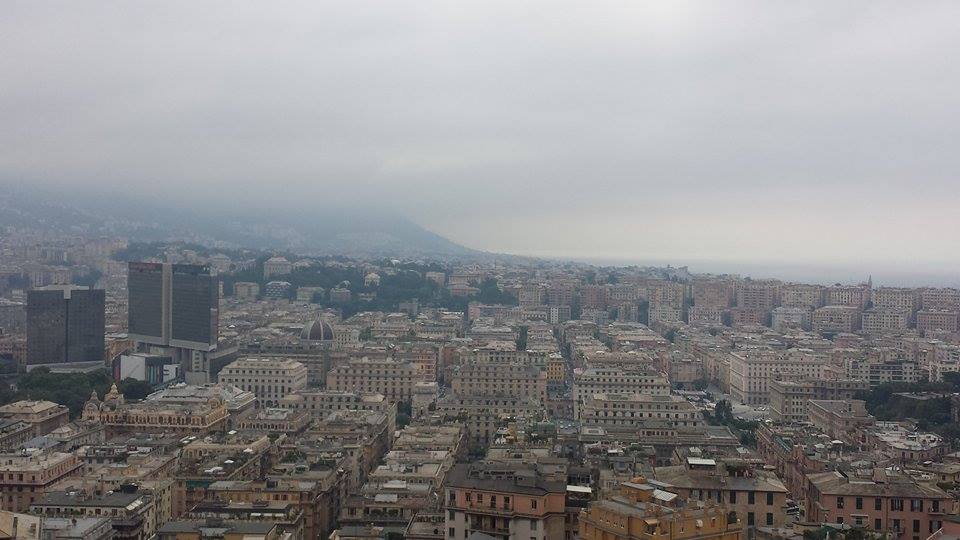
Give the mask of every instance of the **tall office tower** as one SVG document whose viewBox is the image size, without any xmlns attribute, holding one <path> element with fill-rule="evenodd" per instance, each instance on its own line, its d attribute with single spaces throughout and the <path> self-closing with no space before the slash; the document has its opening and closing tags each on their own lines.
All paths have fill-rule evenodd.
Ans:
<svg viewBox="0 0 960 540">
<path fill-rule="evenodd" d="M 86 287 L 64 286 L 52 286 L 28 291 L 27 300 L 27 365 L 104 361 L 105 347 L 104 341 L 105 323 L 105 291 L 101 289 L 90 289 Z"/>
<path fill-rule="evenodd" d="M 146 344 L 181 348 L 196 351 L 211 351 L 216 348 L 218 335 L 219 290 L 217 277 L 208 266 L 162 263 L 130 262 L 128 277 L 128 334 L 131 339 Z"/>
</svg>

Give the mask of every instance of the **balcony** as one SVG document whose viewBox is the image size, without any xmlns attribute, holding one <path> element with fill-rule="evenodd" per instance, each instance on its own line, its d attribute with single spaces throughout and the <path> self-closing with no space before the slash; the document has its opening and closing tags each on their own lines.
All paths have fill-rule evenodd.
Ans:
<svg viewBox="0 0 960 540">
<path fill-rule="evenodd" d="M 469 524 L 467 532 L 468 537 L 472 532 L 479 532 L 490 535 L 510 535 L 511 533 L 509 525 L 499 525 L 492 523 L 484 523 L 480 521 L 476 521 Z"/>
<path fill-rule="evenodd" d="M 468 503 L 467 501 L 465 505 L 461 505 L 454 503 L 448 503 L 448 508 L 489 514 L 502 515 L 513 515 L 513 509 L 509 506 L 505 506 L 501 504 L 491 506 L 489 502 L 479 502 L 473 501 Z"/>
</svg>

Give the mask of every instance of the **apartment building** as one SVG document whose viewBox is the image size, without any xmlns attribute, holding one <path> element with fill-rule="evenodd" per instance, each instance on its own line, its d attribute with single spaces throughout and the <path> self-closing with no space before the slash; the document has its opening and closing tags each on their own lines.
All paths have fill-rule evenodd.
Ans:
<svg viewBox="0 0 960 540">
<path fill-rule="evenodd" d="M 949 449 L 949 443 L 937 434 L 919 431 L 911 426 L 889 421 L 876 423 L 868 429 L 863 429 L 863 439 L 867 446 L 881 452 L 900 464 L 912 463 L 933 460 L 940 461 Z"/>
<path fill-rule="evenodd" d="M 531 423 L 541 418 L 545 411 L 541 401 L 532 396 L 518 395 L 513 396 L 495 395 L 463 395 L 452 393 L 437 400 L 437 412 L 451 421 L 455 421 L 464 425 L 468 442 L 475 449 L 488 445 L 497 438 L 499 430 L 514 422 Z"/>
<path fill-rule="evenodd" d="M 879 535 L 889 534 L 894 538 L 916 540 L 927 538 L 941 527 L 946 515 L 954 512 L 952 497 L 935 485 L 919 482 L 889 469 L 877 469 L 868 476 L 853 476 L 837 471 L 810 474 L 808 491 L 806 495 L 806 519 L 811 522 L 847 524 L 856 527 L 861 527 Z"/>
<path fill-rule="evenodd" d="M 282 256 L 275 256 L 265 261 L 263 265 L 263 279 L 268 280 L 275 276 L 282 276 L 290 274 L 293 268 L 292 263 Z"/>
<path fill-rule="evenodd" d="M 844 362 L 844 370 L 847 378 L 852 379 L 866 380 L 873 386 L 896 382 L 918 382 L 921 378 L 921 371 L 916 362 L 902 359 L 879 360 L 867 359 L 849 359 Z"/>
<path fill-rule="evenodd" d="M 929 374 L 929 380 L 933 382 L 938 382 L 943 380 L 945 373 L 960 372 L 960 346 L 946 343 L 936 343 L 933 352 L 933 358 L 928 362 L 927 366 Z"/>
<path fill-rule="evenodd" d="M 475 364 L 517 364 L 536 367 L 544 370 L 550 353 L 543 351 L 518 350 L 484 347 L 479 348 L 464 350 L 460 353 L 459 363 L 462 365 Z"/>
<path fill-rule="evenodd" d="M 326 386 L 328 390 L 365 393 L 378 393 L 386 396 L 391 401 L 411 400 L 416 383 L 422 380 L 419 372 L 414 364 L 389 358 L 376 358 L 364 357 L 350 359 L 346 362 L 332 368 L 327 375 Z"/>
<path fill-rule="evenodd" d="M 344 490 L 345 476 L 334 471 L 322 471 L 308 475 L 301 473 L 299 477 L 281 476 L 272 476 L 265 480 L 222 480 L 211 483 L 207 489 L 209 499 L 234 503 L 255 503 L 260 500 L 268 503 L 292 503 L 301 510 L 304 518 L 304 538 L 324 538 L 333 530 L 340 504 L 340 497 Z"/>
<path fill-rule="evenodd" d="M 256 300 L 260 293 L 260 286 L 258 283 L 250 282 L 234 282 L 234 295 L 237 300 Z"/>
<path fill-rule="evenodd" d="M 277 407 L 305 411 L 315 420 L 321 420 L 327 417 L 332 412 L 344 410 L 355 410 L 380 412 L 388 417 L 391 432 L 396 429 L 397 402 L 388 400 L 382 393 L 362 393 L 334 390 L 312 389 L 304 389 L 290 394 L 279 400 Z"/>
<path fill-rule="evenodd" d="M 119 490 L 97 495 L 74 491 L 69 492 L 59 491 L 49 492 L 35 502 L 31 507 L 31 513 L 54 518 L 65 518 L 110 516 L 113 524 L 115 540 L 140 540 L 152 538 L 159 527 L 157 500 L 152 494 L 140 491 L 134 486 L 127 486 Z"/>
<path fill-rule="evenodd" d="M 863 309 L 871 299 L 871 288 L 867 283 L 858 285 L 843 285 L 837 284 L 826 288 L 826 305 L 831 306 L 848 306 Z"/>
<path fill-rule="evenodd" d="M 920 289 L 892 287 L 878 287 L 872 291 L 872 297 L 873 305 L 878 308 L 901 310 L 913 312 L 919 309 L 921 304 L 921 296 Z"/>
<path fill-rule="evenodd" d="M 219 520 L 219 526 L 215 528 L 209 527 L 210 521 L 206 520 L 180 520 L 165 522 L 157 532 L 156 540 L 282 540 L 288 537 L 282 529 L 282 524 L 278 522 L 258 521 Z"/>
<path fill-rule="evenodd" d="M 471 464 L 457 464 L 449 473 L 444 500 L 446 513 L 445 527 L 447 540 L 465 540 L 474 533 L 481 533 L 499 539 L 549 540 L 565 537 L 565 514 L 566 482 L 548 480 L 535 466 L 478 462 Z"/>
<path fill-rule="evenodd" d="M 75 454 L 59 452 L 45 452 L 35 450 L 12 454 L 0 454 L 0 505 L 3 509 L 15 512 L 25 512 L 57 483 L 63 479 L 78 474 L 82 471 L 82 463 Z"/>
<path fill-rule="evenodd" d="M 702 506 L 690 504 L 675 493 L 664 489 L 660 484 L 654 485 L 649 483 L 641 476 L 619 485 L 617 495 L 592 502 L 579 516 L 579 538 L 583 540 L 740 540 L 743 530 L 742 522 L 739 515 L 731 515 L 727 506 L 709 501 Z"/>
<path fill-rule="evenodd" d="M 735 297 L 735 288 L 732 282 L 724 280 L 694 280 L 691 286 L 691 292 L 694 306 L 698 306 L 716 308 L 727 308 L 731 306 Z"/>
<path fill-rule="evenodd" d="M 609 367 L 586 368 L 574 372 L 573 394 L 575 418 L 579 418 L 584 403 L 595 394 L 610 394 L 617 393 L 659 395 L 664 396 L 670 394 L 670 382 L 662 374 L 646 369 L 629 369 Z"/>
<path fill-rule="evenodd" d="M 694 305 L 688 309 L 688 323 L 692 325 L 711 325 L 718 326 L 724 323 L 724 319 L 728 312 L 729 308 L 723 307 L 715 307 L 707 305 Z"/>
<path fill-rule="evenodd" d="M 558 385 L 565 381 L 567 376 L 567 363 L 562 354 L 556 352 L 551 354 L 548 358 L 546 366 L 546 375 L 548 384 L 554 385 Z"/>
<path fill-rule="evenodd" d="M 820 429 L 830 437 L 836 440 L 841 440 L 849 444 L 854 444 L 858 439 L 857 433 L 861 428 L 873 425 L 876 419 L 867 413 L 864 402 L 860 400 L 848 399 L 838 400 L 811 400 L 808 404 L 810 422 L 816 427 Z"/>
<path fill-rule="evenodd" d="M 597 393 L 585 400 L 581 410 L 580 420 L 584 425 L 612 427 L 642 427 L 658 426 L 681 427 L 698 427 L 702 425 L 702 417 L 694 405 L 680 396 L 614 393 L 609 394 Z"/>
<path fill-rule="evenodd" d="M 580 290 L 581 305 L 582 309 L 604 309 L 606 306 L 607 297 L 606 290 L 602 285 L 585 285 Z"/>
<path fill-rule="evenodd" d="M 394 441 L 393 450 L 399 452 L 414 452 L 443 450 L 455 456 L 461 454 L 465 433 L 463 426 L 457 423 L 449 425 L 417 425 L 407 426 Z"/>
<path fill-rule="evenodd" d="M 261 407 L 275 407 L 283 397 L 306 387 L 308 375 L 306 366 L 293 360 L 276 358 L 242 358 L 227 365 L 220 371 L 219 378 L 221 383 L 229 384 L 253 393 L 256 397 Z"/>
<path fill-rule="evenodd" d="M 745 528 L 762 527 L 782 527 L 786 516 L 783 510 L 789 491 L 774 473 L 757 468 L 750 464 L 737 460 L 719 460 L 688 456 L 682 465 L 654 468 L 655 479 L 665 484 L 667 489 L 683 498 L 698 501 L 714 501 L 735 512 Z"/>
<path fill-rule="evenodd" d="M 259 409 L 255 414 L 250 415 L 238 422 L 237 429 L 246 432 L 262 432 L 292 435 L 302 431 L 314 421 L 307 412 L 299 410 L 272 407 Z"/>
<path fill-rule="evenodd" d="M 920 294 L 922 310 L 939 310 L 956 311 L 960 310 L 960 289 L 950 288 L 931 288 L 927 289 L 923 289 Z"/>
<path fill-rule="evenodd" d="M 809 417 L 809 400 L 841 400 L 853 398 L 857 392 L 869 390 L 869 383 L 865 380 L 841 379 L 821 379 L 785 380 L 778 380 L 770 381 L 768 386 L 770 398 L 770 405 L 771 419 L 778 422 L 807 422 Z"/>
<path fill-rule="evenodd" d="M 744 307 L 739 306 L 729 310 L 730 323 L 734 328 L 738 328 L 756 326 L 764 326 L 768 324 L 769 320 L 770 310 L 758 308 Z"/>
<path fill-rule="evenodd" d="M 785 351 L 763 350 L 745 350 L 730 354 L 730 392 L 733 398 L 744 404 L 753 405 L 769 404 L 769 383 L 777 378 L 786 379 L 792 378 L 801 379 L 821 378 L 827 362 L 825 356 L 808 349 L 790 349 Z"/>
<path fill-rule="evenodd" d="M 682 308 L 669 305 L 650 303 L 648 307 L 648 320 L 650 323 L 659 322 L 670 323 L 683 322 L 683 310 Z"/>
<path fill-rule="evenodd" d="M 780 294 L 780 303 L 781 307 L 802 308 L 811 311 L 824 305 L 825 293 L 825 288 L 819 285 L 801 284 L 788 284 L 781 287 Z"/>
<path fill-rule="evenodd" d="M 781 287 L 781 282 L 770 280 L 768 281 L 748 280 L 741 283 L 737 292 L 737 307 L 758 310 L 765 313 L 770 311 L 779 304 L 779 299 Z"/>
<path fill-rule="evenodd" d="M 953 333 L 957 333 L 960 328 L 960 312 L 956 311 L 938 310 L 929 310 L 925 309 L 917 312 L 917 330 L 923 334 L 934 331 L 939 331 Z"/>
<path fill-rule="evenodd" d="M 869 334 L 881 334 L 889 332 L 899 332 L 907 329 L 910 323 L 913 312 L 906 309 L 894 307 L 883 308 L 879 307 L 866 310 L 862 313 L 861 323 L 863 332 Z"/>
<path fill-rule="evenodd" d="M 0 418 L 9 421 L 22 421 L 29 425 L 31 429 L 32 437 L 38 437 L 46 434 L 65 424 L 69 421 L 69 410 L 66 406 L 48 401 L 23 400 L 0 406 Z"/>
<path fill-rule="evenodd" d="M 814 310 L 812 318 L 812 324 L 814 332 L 823 333 L 845 333 L 854 332 L 860 329 L 861 325 L 861 312 L 859 307 L 844 305 L 829 305 Z"/>
<path fill-rule="evenodd" d="M 476 362 L 458 366 L 454 369 L 452 381 L 452 390 L 455 395 L 462 396 L 489 396 L 530 397 L 545 402 L 547 397 L 547 371 L 532 366 L 516 363 L 505 364 L 497 363 Z"/>
<path fill-rule="evenodd" d="M 810 330 L 812 321 L 812 309 L 807 307 L 789 307 L 782 306 L 774 308 L 771 312 L 771 327 L 775 330 L 781 332 L 791 329 L 797 329 Z"/>
</svg>

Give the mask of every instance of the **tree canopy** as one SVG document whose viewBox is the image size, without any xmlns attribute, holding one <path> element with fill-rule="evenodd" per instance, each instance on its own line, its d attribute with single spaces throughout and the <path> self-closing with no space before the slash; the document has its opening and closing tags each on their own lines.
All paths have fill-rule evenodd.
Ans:
<svg viewBox="0 0 960 540">
<path fill-rule="evenodd" d="M 8 388 L 0 394 L 0 399 L 5 403 L 21 400 L 46 400 L 65 405 L 69 408 L 72 416 L 78 415 L 94 390 L 102 397 L 109 389 L 113 381 L 105 369 L 95 371 L 91 373 L 51 373 L 48 368 L 40 367 L 25 374 L 18 380 L 16 392 L 12 391 Z"/>
</svg>

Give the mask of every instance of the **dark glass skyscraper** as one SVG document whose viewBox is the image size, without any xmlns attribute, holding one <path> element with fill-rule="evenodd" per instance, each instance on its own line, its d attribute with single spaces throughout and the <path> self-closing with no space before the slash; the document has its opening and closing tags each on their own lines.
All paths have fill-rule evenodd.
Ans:
<svg viewBox="0 0 960 540">
<path fill-rule="evenodd" d="M 169 302 L 165 302 L 169 279 L 165 278 L 164 265 L 159 263 L 129 262 L 128 267 L 128 335 L 131 339 L 156 345 L 168 345 L 169 328 L 165 326 L 170 307 Z"/>
<path fill-rule="evenodd" d="M 218 281 L 208 266 L 179 264 L 130 262 L 128 270 L 128 333 L 130 338 L 144 343 L 206 351 L 213 350 L 217 344 L 219 296 Z"/>
<path fill-rule="evenodd" d="M 59 287 L 30 290 L 27 296 L 27 365 L 79 362 L 103 361 L 105 352 L 104 338 L 105 326 L 105 290 L 70 287 Z"/>
</svg>

